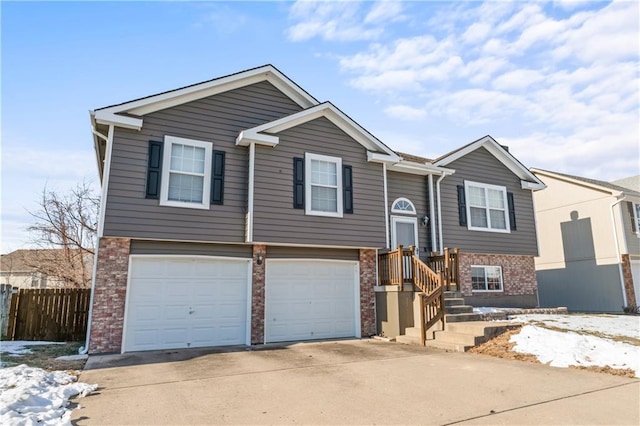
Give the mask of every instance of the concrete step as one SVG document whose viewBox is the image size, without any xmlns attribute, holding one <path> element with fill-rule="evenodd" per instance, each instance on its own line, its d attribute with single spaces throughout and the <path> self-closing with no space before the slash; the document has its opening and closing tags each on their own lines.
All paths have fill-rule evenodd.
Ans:
<svg viewBox="0 0 640 426">
<path fill-rule="evenodd" d="M 465 352 L 473 346 L 462 345 L 451 343 L 443 342 L 435 340 L 427 340 L 425 346 L 454 352 Z"/>
<path fill-rule="evenodd" d="M 445 306 L 457 306 L 464 305 L 465 301 L 464 298 L 444 298 Z"/>
<path fill-rule="evenodd" d="M 450 298 L 461 298 L 463 297 L 461 292 L 457 291 L 444 291 L 444 297 L 445 299 Z"/>
<path fill-rule="evenodd" d="M 437 331 L 433 334 L 435 335 L 435 340 L 439 342 L 471 347 L 478 345 L 485 342 L 487 340 L 483 336 L 479 336 L 470 334 L 458 333 L 447 331 Z"/>
<path fill-rule="evenodd" d="M 478 336 L 482 336 L 485 340 L 485 341 L 502 333 L 508 329 L 514 327 L 514 323 L 504 322 L 482 321 L 470 321 L 466 322 L 463 321 L 459 322 L 454 322 L 446 323 L 445 330 L 452 333 L 463 334 Z"/>
<path fill-rule="evenodd" d="M 445 314 L 445 323 L 460 322 L 481 321 L 482 317 L 480 314 L 466 313 L 462 313 L 458 314 Z"/>
<path fill-rule="evenodd" d="M 446 306 L 445 304 L 445 313 L 448 314 L 469 314 L 473 313 L 473 307 L 471 306 L 466 305 Z"/>
</svg>

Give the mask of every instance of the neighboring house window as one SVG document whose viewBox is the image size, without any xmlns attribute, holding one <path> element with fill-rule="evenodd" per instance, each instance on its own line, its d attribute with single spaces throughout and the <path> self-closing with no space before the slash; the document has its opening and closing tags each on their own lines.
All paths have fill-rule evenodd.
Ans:
<svg viewBox="0 0 640 426">
<path fill-rule="evenodd" d="M 307 153 L 305 156 L 305 202 L 305 213 L 311 215 L 342 217 L 343 213 L 342 178 L 342 162 L 341 158 Z"/>
<path fill-rule="evenodd" d="M 632 219 L 635 226 L 635 231 L 637 236 L 640 238 L 640 204 L 636 203 L 633 203 L 633 215 Z"/>
<path fill-rule="evenodd" d="M 466 181 L 465 186 L 468 222 L 467 223 L 468 229 L 496 232 L 510 232 L 509 221 L 509 211 L 507 201 L 507 192 L 505 187 Z"/>
<path fill-rule="evenodd" d="M 412 214 L 416 214 L 416 210 L 413 204 L 408 199 L 404 198 L 399 198 L 392 203 L 391 213 Z"/>
<path fill-rule="evenodd" d="M 208 209 L 210 200 L 211 166 L 212 143 L 170 136 L 165 136 L 165 141 L 162 172 L 162 181 L 160 199 L 160 205 Z"/>
<path fill-rule="evenodd" d="M 471 271 L 472 291 L 503 291 L 502 280 L 502 271 L 500 266 L 471 266 Z"/>
</svg>

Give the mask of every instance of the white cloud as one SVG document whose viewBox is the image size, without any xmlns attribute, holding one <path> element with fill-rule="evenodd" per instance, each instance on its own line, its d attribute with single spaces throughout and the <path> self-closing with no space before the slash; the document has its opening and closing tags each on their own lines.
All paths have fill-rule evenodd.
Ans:
<svg viewBox="0 0 640 426">
<path fill-rule="evenodd" d="M 346 41 L 373 40 L 379 38 L 384 31 L 384 23 L 389 22 L 397 22 L 406 19 L 402 14 L 403 6 L 400 1 L 382 1 L 364 4 L 370 7 L 368 13 L 364 13 L 361 7 L 362 3 L 358 2 L 318 1 L 309 1 L 299 0 L 294 3 L 290 10 L 289 19 L 297 22 L 287 29 L 287 33 L 290 40 L 298 42 L 307 40 L 317 37 L 330 41 Z"/>
<path fill-rule="evenodd" d="M 543 73 L 534 70 L 520 69 L 511 71 L 507 72 L 495 78 L 492 83 L 493 88 L 503 91 L 516 90 L 520 90 L 525 89 L 534 84 L 544 79 Z"/>
<path fill-rule="evenodd" d="M 402 105 L 392 105 L 385 108 L 385 113 L 390 116 L 396 118 L 403 120 L 418 120 L 425 117 L 427 114 L 424 109 L 416 108 L 410 106 Z"/>
</svg>

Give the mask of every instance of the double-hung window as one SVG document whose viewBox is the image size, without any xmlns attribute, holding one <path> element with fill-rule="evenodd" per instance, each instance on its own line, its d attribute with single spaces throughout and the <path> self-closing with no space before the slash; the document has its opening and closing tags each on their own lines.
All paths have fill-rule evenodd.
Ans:
<svg viewBox="0 0 640 426">
<path fill-rule="evenodd" d="M 472 291 L 503 291 L 502 278 L 502 270 L 500 266 L 471 266 L 471 271 Z"/>
<path fill-rule="evenodd" d="M 211 165 L 212 143 L 170 136 L 165 136 L 164 152 L 160 201 L 160 205 L 208 209 L 210 200 Z"/>
<path fill-rule="evenodd" d="M 306 195 L 305 200 L 305 213 L 311 215 L 339 217 L 343 217 L 342 176 L 342 162 L 341 158 L 308 153 L 305 156 L 305 182 L 306 186 L 305 191 Z"/>
<path fill-rule="evenodd" d="M 468 229 L 495 232 L 510 232 L 507 198 L 507 192 L 505 187 L 466 181 L 465 186 L 467 205 Z"/>
<path fill-rule="evenodd" d="M 640 239 L 640 204 L 636 203 L 633 203 L 633 216 L 630 220 L 634 221 L 635 226 L 633 227 L 635 230 L 636 234 Z"/>
</svg>

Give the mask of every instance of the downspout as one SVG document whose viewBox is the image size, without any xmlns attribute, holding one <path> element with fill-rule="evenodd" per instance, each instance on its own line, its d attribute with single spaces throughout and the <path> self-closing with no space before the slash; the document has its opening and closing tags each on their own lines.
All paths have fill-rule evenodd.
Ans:
<svg viewBox="0 0 640 426">
<path fill-rule="evenodd" d="M 108 181 L 109 175 L 113 141 L 114 126 L 110 124 L 107 138 L 101 134 L 92 126 L 92 133 L 106 141 L 106 157 L 103 171 L 98 230 L 96 237 L 96 244 L 94 252 L 91 289 L 90 296 L 88 318 L 85 345 L 79 348 L 78 353 L 82 355 L 88 354 L 92 321 L 92 315 L 94 300 L 96 275 L 99 250 L 99 242 L 103 234 L 104 224 L 104 213 L 106 206 L 106 200 Z"/>
<path fill-rule="evenodd" d="M 447 175 L 443 172 L 436 182 L 437 202 L 438 227 L 439 241 L 439 250 L 440 254 L 444 254 L 443 243 L 442 219 L 441 205 L 440 186 L 441 182 Z"/>
<path fill-rule="evenodd" d="M 248 202 L 247 223 L 247 227 L 246 238 L 247 242 L 253 242 L 253 221 L 254 199 L 254 186 L 255 164 L 255 143 L 251 142 L 249 146 L 249 172 L 248 195 Z"/>
<path fill-rule="evenodd" d="M 435 208 L 435 203 L 433 191 L 433 175 L 429 173 L 428 178 L 428 185 L 429 187 L 428 194 L 430 206 L 431 238 L 431 251 L 436 251 L 437 247 L 436 246 L 437 242 L 436 237 L 436 231 Z"/>
<path fill-rule="evenodd" d="M 383 182 L 384 200 L 385 234 L 386 248 L 389 249 L 390 247 L 389 224 L 389 213 L 387 183 L 387 168 L 386 163 L 383 163 Z"/>
<path fill-rule="evenodd" d="M 618 199 L 610 205 L 610 209 L 613 231 L 614 242 L 616 250 L 616 256 L 618 263 L 618 267 L 623 299 L 623 307 L 626 307 L 628 302 L 627 300 L 624 280 L 624 276 L 622 266 L 622 261 L 618 238 L 617 234 L 617 230 L 615 218 L 614 213 L 614 207 L 618 204 L 622 202 L 627 197 L 623 196 L 619 199 Z"/>
</svg>

